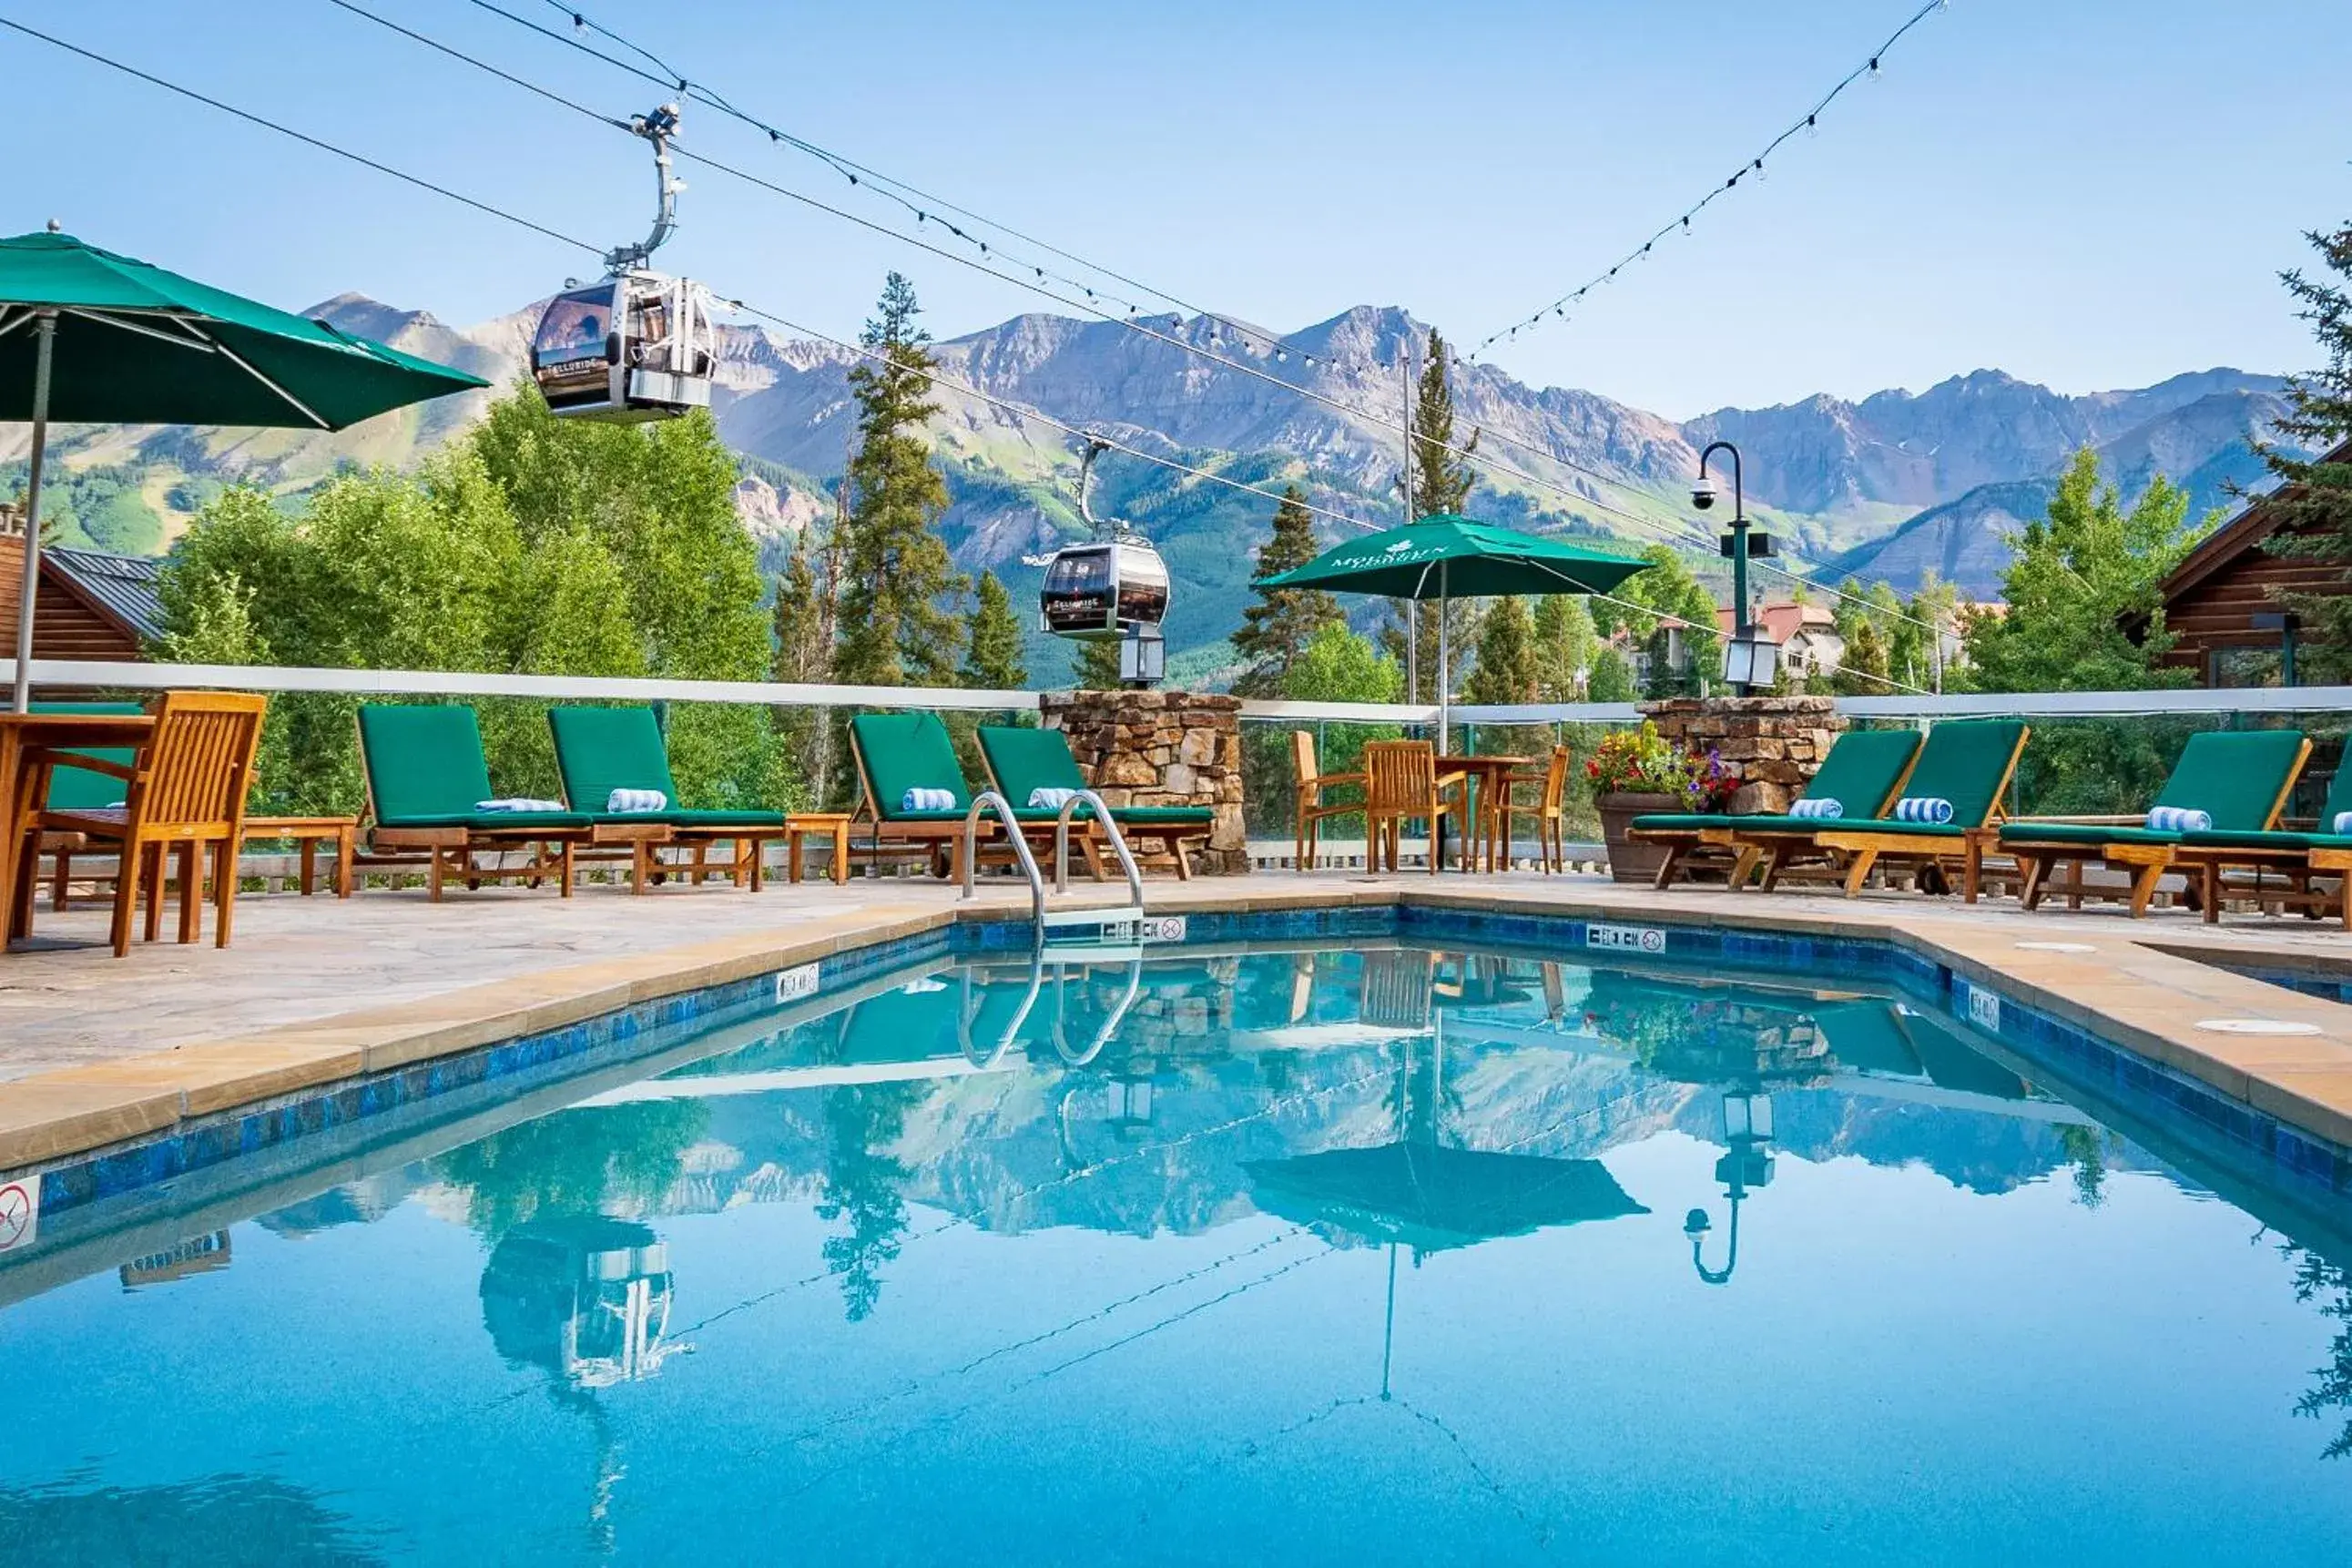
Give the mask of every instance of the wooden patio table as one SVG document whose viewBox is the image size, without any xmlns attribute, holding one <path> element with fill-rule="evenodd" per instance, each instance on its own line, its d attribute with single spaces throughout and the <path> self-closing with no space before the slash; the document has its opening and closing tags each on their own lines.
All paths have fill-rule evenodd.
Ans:
<svg viewBox="0 0 2352 1568">
<path fill-rule="evenodd" d="M 29 878 L 38 856 L 28 819 L 41 804 L 31 795 L 50 751 L 138 748 L 152 736 L 153 718 L 146 715 L 122 714 L 17 713 L 0 711 L 0 808 L 5 808 L 5 832 L 0 832 L 0 895 L 6 898 L 7 937 L 11 940 L 24 933 L 23 920 L 30 900 L 18 887 L 19 878 Z"/>
<path fill-rule="evenodd" d="M 1440 774 L 1458 771 L 1467 774 L 1472 792 L 1465 830 L 1468 838 L 1460 858 L 1460 869 L 1474 870 L 1483 845 L 1487 870 L 1495 870 L 1500 852 L 1486 835 L 1486 810 L 1494 795 L 1508 787 L 1504 781 L 1510 773 L 1530 766 L 1537 759 L 1522 755 L 1451 754 L 1439 756 L 1436 765 Z"/>
</svg>

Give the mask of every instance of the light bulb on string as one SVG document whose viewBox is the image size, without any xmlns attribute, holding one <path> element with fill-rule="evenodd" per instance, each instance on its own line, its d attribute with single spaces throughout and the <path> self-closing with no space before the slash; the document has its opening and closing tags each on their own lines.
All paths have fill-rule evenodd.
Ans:
<svg viewBox="0 0 2352 1568">
<path fill-rule="evenodd" d="M 1805 124 L 1806 134 L 1810 137 L 1817 138 L 1819 133 L 1818 118 L 1817 112 L 1808 115 Z"/>
<path fill-rule="evenodd" d="M 1759 157 L 1753 162 L 1752 171 L 1759 181 L 1767 179 L 1768 175 L 1763 160 Z"/>
<path fill-rule="evenodd" d="M 1868 76 L 1874 80 L 1881 79 L 1883 75 L 1880 58 L 1873 55 L 1868 61 Z"/>
</svg>

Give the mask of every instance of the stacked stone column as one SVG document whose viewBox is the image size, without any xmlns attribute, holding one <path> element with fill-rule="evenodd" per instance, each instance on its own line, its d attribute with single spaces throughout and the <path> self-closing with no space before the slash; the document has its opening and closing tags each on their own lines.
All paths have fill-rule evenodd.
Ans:
<svg viewBox="0 0 2352 1568">
<path fill-rule="evenodd" d="M 1164 691 L 1097 690 L 1044 694 L 1040 703 L 1045 724 L 1064 731 L 1079 767 L 1110 806 L 1208 806 L 1214 814 L 1205 851 L 1196 853 L 1194 869 L 1211 874 L 1242 874 L 1250 869 L 1243 813 L 1243 774 L 1238 700 L 1228 696 Z"/>
<path fill-rule="evenodd" d="M 1645 702 L 1639 706 L 1666 740 L 1688 750 L 1716 753 L 1740 784 L 1728 807 L 1735 814 L 1783 812 L 1814 773 L 1845 721 L 1828 697 L 1777 697 L 1675 699 Z"/>
</svg>

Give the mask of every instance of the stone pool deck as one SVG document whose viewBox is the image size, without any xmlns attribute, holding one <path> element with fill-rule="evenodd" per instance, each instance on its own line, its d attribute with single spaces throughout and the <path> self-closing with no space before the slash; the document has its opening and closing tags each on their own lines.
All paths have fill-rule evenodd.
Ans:
<svg viewBox="0 0 2352 1568">
<path fill-rule="evenodd" d="M 350 901 L 282 895 L 241 900 L 233 948 L 142 943 L 119 963 L 105 951 L 102 909 L 40 915 L 37 941 L 0 958 L 0 1172 L 168 1129 L 178 1121 L 563 1025 L 632 1004 L 808 962 L 833 952 L 937 927 L 974 908 L 936 882 L 886 879 L 772 887 L 757 896 L 721 886 L 661 888 L 644 897 L 589 887 L 569 900 L 522 889 L 488 889 L 429 905 L 421 892 L 370 891 Z M 2198 952 L 2279 968 L 2352 969 L 2352 937 L 2331 923 L 2238 916 L 2210 929 L 2183 911 L 2132 921 L 2115 905 L 2026 914 L 2006 900 L 1975 906 L 1906 894 L 1750 893 L 1619 887 L 1600 877 L 1273 874 L 1150 885 L 1155 912 L 1418 900 L 1634 922 L 1714 924 L 1896 941 L 2340 1145 L 2352 1145 L 2352 1008 L 2198 963 Z M 2199 1026 L 2220 1018 L 2311 1026 L 2311 1034 L 2238 1036 Z M 999 881 L 976 902 L 993 913 L 1025 910 L 1026 890 Z"/>
</svg>

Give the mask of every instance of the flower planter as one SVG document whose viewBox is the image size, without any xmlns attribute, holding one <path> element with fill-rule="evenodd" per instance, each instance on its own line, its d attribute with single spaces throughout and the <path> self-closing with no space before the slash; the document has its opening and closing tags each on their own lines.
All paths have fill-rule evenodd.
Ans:
<svg viewBox="0 0 2352 1568">
<path fill-rule="evenodd" d="M 1667 853 L 1666 846 L 1631 838 L 1630 828 L 1634 817 L 1654 813 L 1676 813 L 1690 810 L 1687 797 L 1680 794 L 1644 792 L 1601 792 L 1595 796 L 1612 878 L 1618 883 L 1643 884 L 1653 882 Z"/>
</svg>

